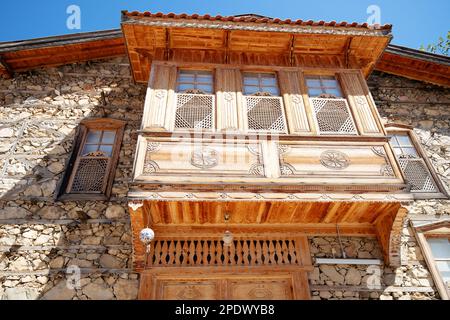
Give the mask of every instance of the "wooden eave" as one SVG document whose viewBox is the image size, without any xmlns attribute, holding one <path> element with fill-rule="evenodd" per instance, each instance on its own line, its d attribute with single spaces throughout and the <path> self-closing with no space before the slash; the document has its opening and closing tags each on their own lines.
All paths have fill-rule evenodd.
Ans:
<svg viewBox="0 0 450 320">
<path fill-rule="evenodd" d="M 118 29 L 35 39 L 0 43 L 0 74 L 10 78 L 14 73 L 44 67 L 55 66 L 84 61 L 125 55 L 127 52 L 122 31 Z M 375 70 L 381 71 L 391 74 L 401 76 L 415 80 L 422 81 L 446 87 L 450 87 L 450 58 L 413 49 L 401 47 L 389 44 L 375 66 Z M 147 49 L 136 48 L 136 52 L 140 55 L 150 57 L 151 52 Z M 345 67 L 346 61 L 350 61 L 350 56 L 341 56 L 339 62 Z M 325 60 L 331 62 L 338 55 L 328 55 Z M 306 58 L 313 59 L 312 55 L 302 55 Z M 350 37 L 345 45 L 350 46 Z M 291 54 L 286 61 L 290 61 Z M 225 51 L 224 55 L 230 54 Z"/>
<path fill-rule="evenodd" d="M 55 66 L 85 61 L 118 56 L 123 56 L 125 52 L 124 40 L 119 30 L 109 30 L 107 31 L 94 32 L 43 38 L 30 40 L 0 43 L 0 66 L 0 73 L 6 74 L 11 76 L 13 72 L 19 72 L 37 68 Z"/>
<path fill-rule="evenodd" d="M 160 18 L 123 15 L 122 28 L 135 82 L 147 82 L 152 60 L 164 60 L 198 62 L 210 62 L 232 64 L 265 64 L 277 66 L 353 68 L 362 70 L 368 76 L 391 39 L 390 29 L 373 29 L 347 26 L 300 25 L 226 21 L 171 18 Z"/>
<path fill-rule="evenodd" d="M 404 77 L 415 80 L 425 81 L 437 85 L 448 87 L 450 86 L 450 57 L 443 56 L 398 46 L 390 45 L 383 54 L 380 60 L 376 66 L 376 70 Z"/>
</svg>

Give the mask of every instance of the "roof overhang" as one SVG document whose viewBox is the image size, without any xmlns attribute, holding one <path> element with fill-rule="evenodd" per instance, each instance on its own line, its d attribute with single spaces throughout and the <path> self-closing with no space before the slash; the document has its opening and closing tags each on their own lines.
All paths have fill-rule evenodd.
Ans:
<svg viewBox="0 0 450 320">
<path fill-rule="evenodd" d="M 134 78 L 138 82 L 147 82 L 152 60 L 166 60 L 188 62 L 210 62 L 230 64 L 239 64 L 244 61 L 248 64 L 267 64 L 283 66 L 349 68 L 362 69 L 365 75 L 369 75 L 391 39 L 391 26 L 370 26 L 366 24 L 304 21 L 300 20 L 295 21 L 253 17 L 189 16 L 185 15 L 140 13 L 123 11 L 122 16 L 122 28 Z"/>
</svg>

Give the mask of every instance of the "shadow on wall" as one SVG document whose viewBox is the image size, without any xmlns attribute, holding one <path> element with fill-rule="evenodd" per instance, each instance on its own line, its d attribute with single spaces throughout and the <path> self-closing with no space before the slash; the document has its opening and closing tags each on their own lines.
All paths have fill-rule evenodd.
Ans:
<svg viewBox="0 0 450 320">
<path fill-rule="evenodd" d="M 132 84 L 128 63 L 124 57 L 110 60 L 82 63 L 18 74 L 14 79 L 0 79 L 0 299 L 133 299 L 137 297 L 138 275 L 131 271 L 131 242 L 130 223 L 127 215 L 126 196 L 132 170 L 132 159 L 136 142 L 135 132 L 139 128 L 144 100 L 145 88 Z M 77 125 L 81 120 L 90 117 L 109 117 L 127 121 L 111 198 L 109 202 L 91 201 L 56 201 L 55 196 L 72 148 Z"/>
</svg>

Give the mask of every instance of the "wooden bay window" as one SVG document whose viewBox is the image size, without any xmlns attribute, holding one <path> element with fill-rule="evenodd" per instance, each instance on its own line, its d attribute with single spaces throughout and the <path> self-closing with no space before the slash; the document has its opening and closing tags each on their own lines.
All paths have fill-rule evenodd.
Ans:
<svg viewBox="0 0 450 320">
<path fill-rule="evenodd" d="M 410 185 L 411 191 L 417 199 L 438 198 L 447 198 L 448 196 L 431 163 L 422 147 L 420 142 L 413 132 L 412 127 L 402 125 L 386 124 L 388 134 L 390 138 L 390 143 L 406 181 Z"/>
<path fill-rule="evenodd" d="M 108 199 L 110 195 L 121 142 L 122 140 L 125 122 L 112 119 L 89 119 L 81 122 L 79 128 L 71 157 L 64 175 L 58 198 L 61 200 L 99 200 Z"/>
</svg>

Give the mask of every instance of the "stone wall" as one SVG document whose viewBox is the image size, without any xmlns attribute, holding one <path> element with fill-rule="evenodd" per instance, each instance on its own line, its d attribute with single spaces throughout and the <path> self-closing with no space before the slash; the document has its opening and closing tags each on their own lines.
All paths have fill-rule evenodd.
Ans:
<svg viewBox="0 0 450 320">
<path fill-rule="evenodd" d="M 133 299 L 137 297 L 138 275 L 131 271 L 131 242 L 130 223 L 127 212 L 126 197 L 132 172 L 133 157 L 137 134 L 140 124 L 146 87 L 132 84 L 127 58 L 114 59 L 76 64 L 21 73 L 11 80 L 0 79 L 0 299 Z M 75 130 L 80 120 L 92 117 L 108 117 L 127 121 L 110 201 L 106 202 L 95 201 L 57 202 L 55 196 L 74 140 Z M 66 280 L 73 284 L 68 289 Z"/>
</svg>

